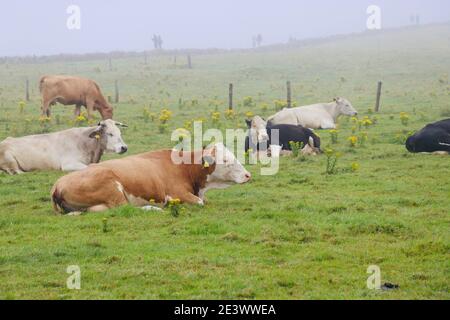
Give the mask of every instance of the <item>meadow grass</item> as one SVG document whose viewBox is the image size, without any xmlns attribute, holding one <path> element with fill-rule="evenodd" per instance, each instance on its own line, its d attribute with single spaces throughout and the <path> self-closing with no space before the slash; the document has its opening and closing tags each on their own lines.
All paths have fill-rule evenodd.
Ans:
<svg viewBox="0 0 450 320">
<path fill-rule="evenodd" d="M 340 154 L 334 174 L 326 174 L 326 156 L 281 158 L 279 173 L 273 176 L 260 176 L 260 165 L 246 166 L 254 177 L 249 184 L 209 192 L 207 206 L 185 206 L 177 218 L 169 212 L 146 212 L 127 206 L 101 213 L 72 217 L 54 215 L 48 193 L 62 172 L 38 172 L 15 176 L 0 175 L 0 299 L 208 299 L 450 299 L 449 248 L 450 169 L 448 157 L 408 153 L 402 144 L 408 133 L 450 115 L 450 98 L 448 76 L 450 68 L 449 24 L 402 29 L 344 38 L 308 46 L 192 56 L 194 69 L 187 69 L 179 56 L 177 66 L 170 55 L 151 56 L 147 65 L 140 57 L 113 59 L 113 70 L 109 72 L 108 61 L 55 62 L 0 65 L 0 138 L 60 130 L 74 126 L 73 107 L 56 106 L 48 127 L 38 121 L 40 104 L 37 83 L 40 76 L 46 74 L 75 74 L 97 79 L 106 96 L 114 96 L 114 79 L 120 83 L 121 102 L 115 105 L 115 118 L 130 125 L 123 133 L 130 154 L 171 147 L 170 132 L 202 117 L 206 127 L 245 128 L 246 112 L 267 116 L 275 112 L 274 100 L 285 99 L 285 80 L 292 82 L 293 98 L 298 105 L 329 101 L 336 96 L 347 97 L 359 111 L 359 121 L 366 116 L 372 122 L 367 128 L 349 118 L 341 118 L 335 145 L 329 131 L 319 131 L 323 148 Z M 390 291 L 369 290 L 366 286 L 368 265 L 379 265 L 383 281 L 398 284 L 401 288 Z M 81 271 L 81 290 L 66 289 L 66 267 L 79 264 Z M 229 82 L 235 85 L 235 119 L 225 119 Z M 381 113 L 373 113 L 377 80 L 384 80 Z M 20 106 L 26 76 L 34 85 L 30 102 Z M 160 132 L 158 116 L 163 108 L 173 111 L 164 132 Z M 359 139 L 355 147 L 351 147 L 348 138 L 354 136 Z M 210 117 L 213 111 L 221 112 L 218 122 Z M 399 112 L 408 114 L 403 124 Z M 104 160 L 121 156 L 107 155 Z"/>
</svg>

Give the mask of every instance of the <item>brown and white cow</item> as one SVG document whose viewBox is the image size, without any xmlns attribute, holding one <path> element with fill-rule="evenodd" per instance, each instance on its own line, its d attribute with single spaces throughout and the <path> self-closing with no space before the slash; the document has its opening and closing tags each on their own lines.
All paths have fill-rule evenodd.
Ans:
<svg viewBox="0 0 450 320">
<path fill-rule="evenodd" d="M 18 174 L 31 171 L 42 170 L 55 170 L 72 171 L 84 169 L 87 165 L 98 162 L 104 152 L 113 152 L 121 154 L 127 151 L 127 146 L 122 139 L 120 130 L 118 126 L 125 126 L 122 124 L 109 119 L 99 122 L 98 126 L 85 128 L 74 128 L 53 133 L 34 135 L 17 138 L 8 138 L 0 143 L 0 172 L 3 171 L 9 174 Z"/>
<path fill-rule="evenodd" d="M 182 152 L 174 150 L 164 150 L 149 152 L 115 160 L 111 160 L 90 166 L 81 171 L 74 172 L 59 179 L 53 187 L 51 193 L 54 209 L 62 213 L 96 212 L 123 205 L 129 204 L 147 209 L 155 208 L 151 203 L 165 204 L 172 199 L 178 199 L 183 203 L 204 205 L 206 191 L 210 189 L 222 189 L 234 184 L 242 184 L 247 182 L 252 178 L 250 174 L 227 148 L 222 143 L 218 143 L 203 151 L 189 152 Z M 179 155 L 189 160 L 182 162 L 173 161 Z"/>
<path fill-rule="evenodd" d="M 75 116 L 79 116 L 81 111 L 81 106 L 86 106 L 89 120 L 90 119 L 94 110 L 98 110 L 101 115 L 103 120 L 113 118 L 113 108 L 105 99 L 98 85 L 95 81 L 88 79 L 79 77 L 58 75 L 48 75 L 42 77 L 40 80 L 39 87 L 42 97 L 42 111 L 45 116 L 50 116 L 50 106 L 54 105 L 58 102 L 64 105 L 75 105 Z"/>
</svg>

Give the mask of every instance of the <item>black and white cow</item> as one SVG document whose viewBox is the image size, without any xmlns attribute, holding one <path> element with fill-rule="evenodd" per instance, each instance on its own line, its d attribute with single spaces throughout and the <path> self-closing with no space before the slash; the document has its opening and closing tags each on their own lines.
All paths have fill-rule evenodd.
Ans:
<svg viewBox="0 0 450 320">
<path fill-rule="evenodd" d="M 302 153 L 305 154 L 315 155 L 321 153 L 320 146 L 320 138 L 311 130 L 298 125 L 286 125 L 288 124 L 273 125 L 269 122 L 265 122 L 265 126 L 261 126 L 261 117 L 256 117 L 252 120 L 246 120 L 247 125 L 250 130 L 245 142 L 245 151 L 251 149 L 255 151 L 259 150 L 261 151 L 265 151 L 267 147 L 272 144 L 276 144 L 281 146 L 283 150 L 291 151 L 290 141 L 299 142 L 303 145 Z M 273 139 L 275 132 L 274 130 L 278 130 L 278 143 Z M 260 140 L 261 136 L 268 138 Z M 255 118 L 256 118 L 256 126 L 255 123 Z"/>
<path fill-rule="evenodd" d="M 410 152 L 416 153 L 427 152 L 431 153 L 438 152 L 450 152 L 450 119 L 447 119 L 426 125 L 425 127 L 408 138 L 406 142 L 406 149 Z"/>
</svg>

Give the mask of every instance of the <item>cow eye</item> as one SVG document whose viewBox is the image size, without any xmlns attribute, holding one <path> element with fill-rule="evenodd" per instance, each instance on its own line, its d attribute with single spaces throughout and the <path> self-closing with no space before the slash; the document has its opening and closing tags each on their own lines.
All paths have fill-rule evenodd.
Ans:
<svg viewBox="0 0 450 320">
<path fill-rule="evenodd" d="M 113 134 L 109 133 L 108 132 L 108 136 L 113 137 Z"/>
</svg>

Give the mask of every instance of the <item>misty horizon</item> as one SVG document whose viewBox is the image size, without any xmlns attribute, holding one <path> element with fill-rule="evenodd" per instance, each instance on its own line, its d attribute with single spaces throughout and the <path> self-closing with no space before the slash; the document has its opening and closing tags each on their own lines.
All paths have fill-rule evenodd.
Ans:
<svg viewBox="0 0 450 320">
<path fill-rule="evenodd" d="M 243 3 L 233 1 L 213 3 L 203 0 L 196 0 L 189 3 L 175 0 L 160 3 L 131 0 L 127 2 L 99 0 L 94 3 L 86 0 L 70 1 L 62 1 L 48 5 L 49 0 L 32 3 L 22 0 L 2 5 L 0 24 L 0 38 L 2 42 L 0 49 L 0 56 L 19 56 L 69 54 L 122 51 L 143 51 L 152 50 L 154 46 L 152 40 L 153 35 L 161 35 L 163 49 L 239 49 L 252 48 L 255 35 L 261 34 L 261 45 L 287 43 L 289 39 L 301 40 L 347 34 L 365 32 L 368 15 L 366 11 L 369 5 L 378 5 L 381 10 L 382 29 L 401 27 L 416 24 L 446 23 L 450 21 L 450 2 L 443 0 L 386 1 L 348 0 L 337 3 L 333 1 L 319 0 L 312 4 L 305 1 L 283 0 L 275 2 L 250 0 Z M 71 30 L 67 29 L 67 21 L 70 15 L 66 9 L 71 5 L 77 5 L 80 9 L 80 30 Z"/>
</svg>

